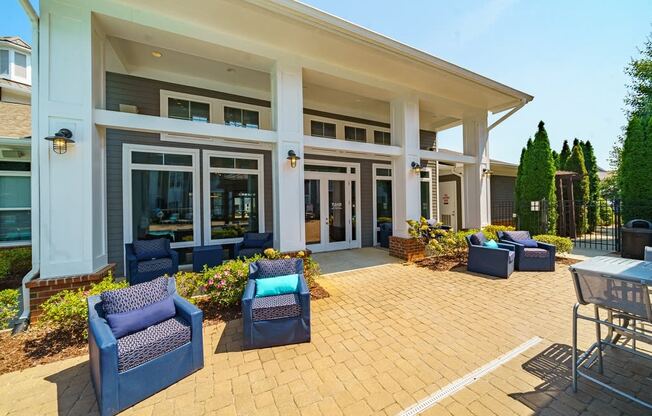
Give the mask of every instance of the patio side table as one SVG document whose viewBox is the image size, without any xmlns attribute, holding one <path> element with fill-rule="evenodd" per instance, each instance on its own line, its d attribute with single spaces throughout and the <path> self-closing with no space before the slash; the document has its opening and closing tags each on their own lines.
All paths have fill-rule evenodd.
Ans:
<svg viewBox="0 0 652 416">
<path fill-rule="evenodd" d="M 211 245 L 207 246 L 202 246 L 194 247 L 192 252 L 193 260 L 193 272 L 201 272 L 205 264 L 208 267 L 214 267 L 222 264 L 223 258 L 223 249 L 221 245 Z"/>
</svg>

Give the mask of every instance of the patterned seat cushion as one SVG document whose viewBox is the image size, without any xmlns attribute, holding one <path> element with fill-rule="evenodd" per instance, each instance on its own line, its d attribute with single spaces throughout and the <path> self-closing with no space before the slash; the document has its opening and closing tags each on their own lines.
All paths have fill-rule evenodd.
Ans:
<svg viewBox="0 0 652 416">
<path fill-rule="evenodd" d="M 549 257 L 549 253 L 547 250 L 539 248 L 524 248 L 524 256 L 530 258 L 547 258 Z"/>
<path fill-rule="evenodd" d="M 118 339 L 118 371 L 123 372 L 159 357 L 191 341 L 191 327 L 181 318 L 176 317 L 167 320 L 138 332 L 126 336 Z"/>
<path fill-rule="evenodd" d="M 291 258 L 289 259 L 267 260 L 259 260 L 256 262 L 257 270 L 257 278 L 273 277 L 294 274 L 299 274 L 303 273 L 303 259 Z"/>
<path fill-rule="evenodd" d="M 504 231 L 504 235 L 505 239 L 512 241 L 514 241 L 530 239 L 530 235 L 529 231 Z"/>
<path fill-rule="evenodd" d="M 137 267 L 139 273 L 145 273 L 159 271 L 163 271 L 168 269 L 172 267 L 173 263 L 172 258 L 158 258 L 160 259 L 145 260 L 139 261 Z"/>
<path fill-rule="evenodd" d="M 297 294 L 284 294 L 284 295 L 261 297 L 253 299 L 252 312 L 253 321 L 258 321 L 296 317 L 301 315 L 301 308 Z"/>
<path fill-rule="evenodd" d="M 129 287 L 105 292 L 100 295 L 102 300 L 102 306 L 106 315 L 113 314 L 122 313 L 142 308 L 162 300 L 168 296 L 167 285 L 168 287 L 168 278 L 164 277 L 160 277 L 151 281 L 134 285 Z"/>
</svg>

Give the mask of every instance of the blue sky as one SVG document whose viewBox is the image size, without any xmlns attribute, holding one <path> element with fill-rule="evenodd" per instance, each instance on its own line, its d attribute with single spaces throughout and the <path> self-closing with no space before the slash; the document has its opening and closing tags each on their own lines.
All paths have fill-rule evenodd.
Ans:
<svg viewBox="0 0 652 416">
<path fill-rule="evenodd" d="M 608 153 L 625 123 L 623 104 L 628 79 L 622 71 L 652 30 L 652 0 L 592 1 L 458 0 L 454 2 L 441 0 L 415 0 L 398 2 L 394 0 L 306 0 L 309 4 L 513 87 L 536 96 L 535 100 L 492 131 L 490 138 L 491 158 L 517 162 L 522 146 L 534 133 L 539 120 L 544 120 L 553 148 L 560 149 L 563 139 L 590 139 L 596 149 L 599 164 L 606 168 Z M 0 35 L 19 35 L 30 42 L 31 28 L 16 0 L 4 1 L 0 22 Z M 457 129 L 442 133 L 440 144 L 444 147 L 460 150 L 462 133 Z"/>
</svg>

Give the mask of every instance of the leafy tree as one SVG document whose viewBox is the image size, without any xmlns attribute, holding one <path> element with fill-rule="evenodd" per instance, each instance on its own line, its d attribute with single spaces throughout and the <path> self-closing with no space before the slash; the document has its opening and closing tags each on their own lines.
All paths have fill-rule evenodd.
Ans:
<svg viewBox="0 0 652 416">
<path fill-rule="evenodd" d="M 571 150 L 568 143 L 568 140 L 564 140 L 563 144 L 562 149 L 559 155 L 559 163 L 558 165 L 560 170 L 563 170 L 565 166 L 567 161 L 571 154 Z"/>
<path fill-rule="evenodd" d="M 599 219 L 599 207 L 598 202 L 600 178 L 599 180 L 597 162 L 591 142 L 588 140 L 585 142 L 580 140 L 580 144 L 584 157 L 584 161 L 588 176 L 589 188 L 588 220 L 589 231 L 595 230 Z"/>
<path fill-rule="evenodd" d="M 636 218 L 652 219 L 652 172 L 650 162 L 652 158 L 652 118 L 649 112 L 640 112 L 632 115 L 627 127 L 622 152 L 622 157 L 618 175 L 618 179 L 621 191 L 622 203 L 622 213 L 624 221 Z"/>
<path fill-rule="evenodd" d="M 564 170 L 576 172 L 580 177 L 573 180 L 573 191 L 575 203 L 575 219 L 576 229 L 579 234 L 585 234 L 588 230 L 588 218 L 587 203 L 589 200 L 589 180 L 585 164 L 582 148 L 578 140 L 575 139 L 571 154 L 565 165 Z"/>
<path fill-rule="evenodd" d="M 557 215 L 555 185 L 555 175 L 556 169 L 548 137 L 542 120 L 538 125 L 538 130 L 533 141 L 526 148 L 523 158 L 519 168 L 520 176 L 518 181 L 519 189 L 519 197 L 517 211 L 519 222 L 519 228 L 527 230 L 534 234 L 548 233 L 553 234 L 556 228 Z M 539 211 L 533 211 L 530 202 L 539 201 Z"/>
<path fill-rule="evenodd" d="M 615 200 L 621 198 L 620 193 L 620 189 L 618 181 L 618 176 L 614 174 L 611 174 L 600 182 L 599 191 L 600 197 L 606 200 Z"/>
</svg>

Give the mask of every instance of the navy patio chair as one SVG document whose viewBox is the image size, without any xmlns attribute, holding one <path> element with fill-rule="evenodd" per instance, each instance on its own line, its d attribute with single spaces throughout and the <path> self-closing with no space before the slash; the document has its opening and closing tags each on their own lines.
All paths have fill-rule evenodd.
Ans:
<svg viewBox="0 0 652 416">
<path fill-rule="evenodd" d="M 508 278 L 514 270 L 515 262 L 515 250 L 513 246 L 508 244 L 497 243 L 499 248 L 490 248 L 483 245 L 487 241 L 482 231 L 465 237 L 468 245 L 468 255 L 467 270 L 473 272 L 499 277 Z"/>
<path fill-rule="evenodd" d="M 164 238 L 149 240 L 137 240 L 132 243 L 125 244 L 126 260 L 126 277 L 130 285 L 146 282 L 165 275 L 172 276 L 178 271 L 179 258 L 178 253 L 170 248 L 170 241 Z"/>
<path fill-rule="evenodd" d="M 529 231 L 497 231 L 499 242 L 514 245 L 516 254 L 516 269 L 520 271 L 555 271 L 556 247 L 553 245 L 536 241 L 531 239 Z"/>
<path fill-rule="evenodd" d="M 203 367 L 202 311 L 178 295 L 173 278 L 162 277 L 152 281 L 88 297 L 89 352 L 91 376 L 101 416 L 113 415 L 137 403 L 184 378 Z"/>
<path fill-rule="evenodd" d="M 252 257 L 257 254 L 263 254 L 264 250 L 273 247 L 273 233 L 253 233 L 249 232 L 244 234 L 243 241 L 235 244 L 234 247 L 234 258 L 247 258 Z"/>
<path fill-rule="evenodd" d="M 244 347 L 248 349 L 309 342 L 311 337 L 310 322 L 310 292 L 303 274 L 303 260 L 295 258 L 275 260 L 259 260 L 250 264 L 249 279 L 242 298 L 242 310 L 244 330 Z M 290 275 L 297 274 L 299 278 L 299 283 L 295 293 L 277 295 L 261 297 L 256 297 L 257 281 L 267 278 Z"/>
</svg>

